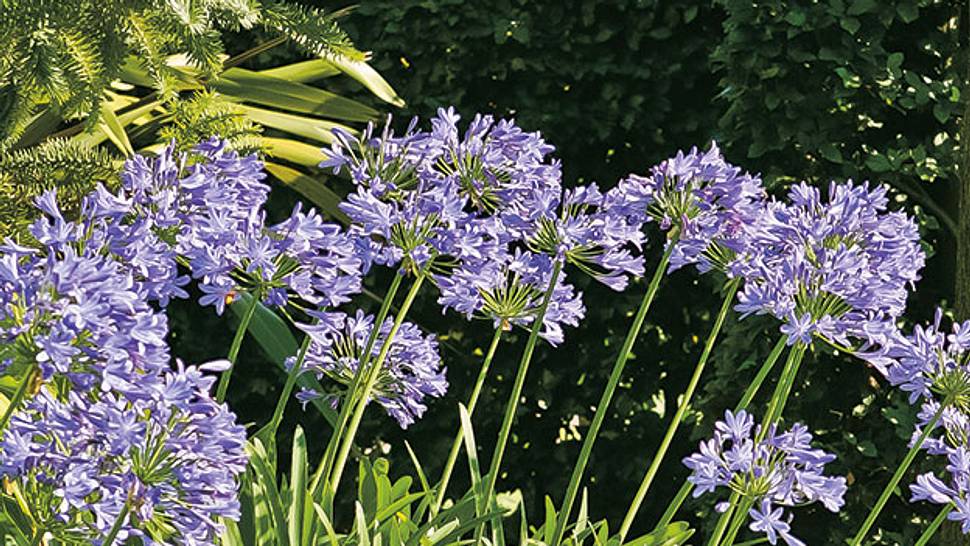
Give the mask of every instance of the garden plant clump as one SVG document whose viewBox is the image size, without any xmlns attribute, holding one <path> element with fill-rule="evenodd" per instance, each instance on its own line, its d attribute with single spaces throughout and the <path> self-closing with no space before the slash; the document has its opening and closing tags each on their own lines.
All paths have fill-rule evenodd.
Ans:
<svg viewBox="0 0 970 546">
<path fill-rule="evenodd" d="M 281 0 L 94 4 L 87 0 L 27 6 L 13 0 L 0 11 L 0 33 L 14 44 L 0 59 L 0 193 L 0 311 L 0 539 L 4 545 L 446 546 L 514 544 L 544 546 L 818 545 L 817 525 L 839 544 L 927 546 L 949 532 L 970 536 L 970 324 L 940 302 L 930 323 L 920 323 L 911 306 L 931 255 L 917 209 L 888 183 L 838 179 L 825 184 L 765 178 L 729 161 L 717 142 L 707 142 L 607 183 L 570 179 L 557 148 L 535 129 L 493 114 L 462 115 L 452 106 L 406 122 L 312 84 L 344 73 L 387 104 L 404 104 L 336 25 L 335 16 Z M 888 416 L 903 434 L 878 459 L 885 476 L 876 483 L 848 463 L 856 454 L 834 449 L 819 413 L 799 411 L 799 396 L 837 396 L 812 368 L 832 354 L 869 374 L 870 389 L 902 401 Z M 697 349 L 675 363 L 688 378 L 668 404 L 656 402 L 657 439 L 630 453 L 626 481 L 601 483 L 594 458 L 620 444 L 626 425 L 644 415 L 623 406 L 632 369 L 662 365 L 645 347 L 648 335 Z M 547 406 L 538 376 L 555 377 L 557 358 L 591 369 L 571 387 L 591 402 L 545 454 L 562 481 L 520 489 L 514 473 L 529 448 L 522 421 Z M 768 336 L 766 354 L 728 365 L 744 384 L 727 399 L 702 400 L 718 358 L 731 358 L 729 336 L 751 325 Z M 707 334 L 679 340 L 653 322 L 664 314 L 690 316 L 688 291 L 713 286 L 719 302 L 704 311 Z M 247 354 L 273 373 L 278 384 L 262 385 L 256 422 L 234 395 L 253 384 Z M 219 28 L 244 33 L 253 27 L 273 36 L 238 55 L 223 56 Z M 207 341 L 191 362 L 181 353 L 184 309 L 218 327 L 189 337 Z M 315 59 L 266 69 L 264 56 L 287 40 Z M 604 361 L 574 349 L 581 332 L 602 329 Z M 909 530 L 901 536 L 881 525 L 902 513 Z M 609 488 L 613 507 L 590 501 L 595 488 Z M 607 306 L 621 309 L 609 326 L 595 323 Z M 488 343 L 464 350 L 483 331 Z M 453 379 L 474 362 L 467 383 Z M 695 287 L 671 294 L 682 278 Z M 93 39 L 78 24 L 98 25 Z M 872 399 L 851 410 L 864 415 Z M 859 452 L 878 448 L 856 440 Z"/>
</svg>

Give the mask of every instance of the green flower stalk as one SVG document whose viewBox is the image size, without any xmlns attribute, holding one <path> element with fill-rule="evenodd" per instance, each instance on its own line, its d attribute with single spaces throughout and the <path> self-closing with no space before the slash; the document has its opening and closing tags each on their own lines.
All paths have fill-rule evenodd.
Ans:
<svg viewBox="0 0 970 546">
<path fill-rule="evenodd" d="M 562 506 L 557 518 L 557 525 L 550 544 L 556 545 L 561 542 L 574 503 L 579 490 L 584 472 L 600 429 L 608 411 L 610 404 L 634 345 L 641 331 L 645 320 L 668 266 L 676 241 L 672 239 L 655 270 L 643 299 L 626 336 L 600 400 L 589 429 L 584 440 L 577 463 L 574 467 Z"/>
<path fill-rule="evenodd" d="M 361 366 L 365 377 L 360 394 L 354 393 L 353 398 L 346 401 L 346 404 L 356 406 L 351 416 L 335 459 L 333 468 L 329 480 L 329 490 L 331 498 L 335 496 L 338 489 L 340 480 L 356 434 L 372 393 L 380 376 L 379 372 L 390 350 L 395 336 L 403 323 L 404 319 L 428 274 L 428 268 L 433 260 L 428 260 L 428 263 L 417 275 L 399 310 L 376 359 L 368 368 Z M 383 324 L 375 321 L 374 330 L 378 332 Z"/>
<path fill-rule="evenodd" d="M 953 502 L 944 506 L 936 517 L 920 537 L 914 546 L 926 546 L 931 538 L 932 538 L 954 508 Z"/>
<path fill-rule="evenodd" d="M 242 343 L 259 303 L 259 297 L 251 297 L 250 301 L 238 326 L 230 347 L 227 358 L 231 365 L 221 376 L 217 387 L 216 396 L 216 400 L 220 403 L 224 401 L 227 393 L 230 380 Z"/>
<path fill-rule="evenodd" d="M 763 425 L 755 439 L 755 443 L 760 443 L 771 428 L 780 418 L 787 401 L 790 395 L 805 352 L 808 347 L 804 342 L 796 341 L 789 352 L 787 360 L 768 406 Z M 708 546 L 717 546 L 718 542 L 728 526 L 730 515 L 737 506 L 741 496 L 733 492 L 729 502 L 730 508 L 721 515 Z M 743 512 L 747 514 L 747 508 Z"/>
<path fill-rule="evenodd" d="M 948 396 L 941 404 L 937 411 L 926 425 L 917 440 L 909 450 L 862 525 L 850 543 L 850 546 L 859 546 L 871 529 L 891 495 L 914 460 L 926 440 L 934 430 L 945 409 L 951 405 L 952 401 Z"/>
<path fill-rule="evenodd" d="M 699 382 L 716 340 L 722 327 L 741 282 L 741 278 L 735 278 L 728 282 L 725 297 L 718 315 L 713 325 L 689 383 L 682 396 L 681 401 L 669 425 L 664 437 L 653 458 L 650 466 L 639 487 L 623 521 L 619 532 L 621 541 L 625 538 L 641 505 L 645 498 L 684 416 Z"/>
<path fill-rule="evenodd" d="M 507 402 L 505 412 L 483 491 L 484 506 L 489 506 L 499 474 L 503 457 L 514 420 L 526 377 L 543 324 L 545 314 L 550 302 L 562 269 L 562 263 L 557 260 L 553 265 L 548 286 L 543 297 L 542 303 L 538 309 L 532 325 L 527 343 L 520 360 L 512 391 Z M 481 523 L 475 533 L 475 542 L 480 543 L 485 525 Z"/>
<path fill-rule="evenodd" d="M 445 497 L 449 482 L 461 448 L 463 436 L 460 424 L 454 440 L 438 484 L 434 501 L 429 512 L 429 519 L 433 519 L 440 509 Z M 496 329 L 478 375 L 471 395 L 466 406 L 469 419 L 472 417 L 489 370 L 490 366 L 502 337 L 503 330 L 501 327 Z"/>
<path fill-rule="evenodd" d="M 369 362 L 371 353 L 379 333 L 380 327 L 386 319 L 404 277 L 400 272 L 395 272 L 394 277 L 381 305 L 364 348 L 361 364 L 353 378 L 347 391 L 348 395 L 348 401 L 343 404 L 326 450 L 320 464 L 314 474 L 311 484 L 311 490 L 317 495 L 323 476 L 329 476 L 343 432 L 349 419 L 353 406 L 350 399 L 358 390 L 362 378 Z"/>
<path fill-rule="evenodd" d="M 748 407 L 759 391 L 761 386 L 779 359 L 786 346 L 787 338 L 783 336 L 778 340 L 740 400 L 734 409 L 735 413 Z M 662 516 L 655 529 L 662 529 L 668 526 L 693 489 L 694 485 L 686 480 L 681 488 Z"/>
</svg>

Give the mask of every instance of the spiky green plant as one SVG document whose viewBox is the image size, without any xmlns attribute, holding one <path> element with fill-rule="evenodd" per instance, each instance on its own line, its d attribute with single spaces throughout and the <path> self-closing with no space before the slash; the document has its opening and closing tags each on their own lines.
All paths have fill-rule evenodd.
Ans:
<svg viewBox="0 0 970 546">
<path fill-rule="evenodd" d="M 169 55 L 181 53 L 205 76 L 213 76 L 221 70 L 224 51 L 220 31 L 260 27 L 271 33 L 289 39 L 313 55 L 340 56 L 359 61 L 364 58 L 335 22 L 336 13 L 331 14 L 279 0 L 5 0 L 0 6 L 0 42 L 5 46 L 0 53 L 0 147 L 10 146 L 44 108 L 53 108 L 64 118 L 87 117 L 92 123 L 98 120 L 105 89 L 122 74 L 127 59 L 133 56 L 138 59 L 162 97 L 170 99 L 176 95 L 180 76 L 167 62 Z"/>
</svg>

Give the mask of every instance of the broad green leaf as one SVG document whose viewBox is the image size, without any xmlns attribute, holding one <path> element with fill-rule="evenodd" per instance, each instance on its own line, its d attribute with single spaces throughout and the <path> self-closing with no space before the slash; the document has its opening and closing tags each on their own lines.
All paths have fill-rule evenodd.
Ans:
<svg viewBox="0 0 970 546">
<path fill-rule="evenodd" d="M 296 82 L 305 83 L 333 76 L 342 72 L 326 59 L 314 59 L 259 71 L 262 74 Z"/>
<path fill-rule="evenodd" d="M 547 495 L 544 502 L 545 512 L 545 521 L 543 527 L 543 540 L 550 540 L 554 534 L 557 518 L 556 508 L 551 498 Z"/>
<path fill-rule="evenodd" d="M 253 482 L 261 491 L 261 496 L 273 528 L 272 534 L 277 539 L 273 542 L 279 546 L 289 546 L 285 514 L 282 498 L 277 488 L 275 469 L 271 467 L 267 452 L 259 439 L 254 438 L 246 445 L 250 458 L 250 467 L 254 470 Z M 269 544 L 264 541 L 259 544 Z"/>
<path fill-rule="evenodd" d="M 101 110 L 101 116 L 98 122 L 98 127 L 117 148 L 129 157 L 135 154 L 122 123 L 119 120 L 114 111 L 110 108 L 108 104 L 103 104 Z"/>
<path fill-rule="evenodd" d="M 477 511 L 479 514 L 483 513 L 488 505 L 488 499 L 482 496 L 481 475 L 477 451 L 477 447 L 469 415 L 467 409 L 463 404 L 459 403 L 459 411 L 463 441 L 467 455 L 471 485 L 475 495 Z"/>
<path fill-rule="evenodd" d="M 694 534 L 694 530 L 689 528 L 688 524 L 684 522 L 675 522 L 670 524 L 663 529 L 657 530 L 626 543 L 625 546 L 679 546 L 685 544 L 688 539 Z"/>
<path fill-rule="evenodd" d="M 329 144 L 335 140 L 331 130 L 339 128 L 352 134 L 356 131 L 348 126 L 329 121 L 291 114 L 240 104 L 239 107 L 240 111 L 256 122 L 268 127 L 320 142 Z"/>
<path fill-rule="evenodd" d="M 342 223 L 349 224 L 349 217 L 339 209 L 339 204 L 342 200 L 337 194 L 324 185 L 322 181 L 304 174 L 294 169 L 275 163 L 267 162 L 263 165 L 268 172 L 288 186 L 302 194 L 329 216 Z"/>
<path fill-rule="evenodd" d="M 358 501 L 355 505 L 355 531 L 358 538 L 358 542 L 359 546 L 370 546 L 370 538 L 369 531 L 367 526 L 363 507 Z"/>
<path fill-rule="evenodd" d="M 260 141 L 269 156 L 285 160 L 290 162 L 309 167 L 316 167 L 327 158 L 320 147 L 289 139 L 269 137 L 260 137 Z"/>
<path fill-rule="evenodd" d="M 331 523 L 329 518 L 324 510 L 319 504 L 314 503 L 313 508 L 322 524 L 323 524 L 328 536 L 331 546 L 339 546 L 338 536 Z"/>
<path fill-rule="evenodd" d="M 292 499 L 288 514 L 288 531 L 290 543 L 296 545 L 302 543 L 304 521 L 303 523 L 307 484 L 307 449 L 306 440 L 303 429 L 298 424 L 294 433 L 291 463 L 290 488 Z"/>
<path fill-rule="evenodd" d="M 406 103 L 402 98 L 398 96 L 391 86 L 371 67 L 365 62 L 351 60 L 345 57 L 336 57 L 330 60 L 334 66 L 363 85 L 379 98 L 397 107 L 404 107 Z"/>
<path fill-rule="evenodd" d="M 360 102 L 308 85 L 240 68 L 232 68 L 222 73 L 219 78 L 210 84 L 213 88 L 229 98 L 285 110 L 322 117 L 361 122 L 377 119 L 380 115 L 378 111 Z"/>
</svg>

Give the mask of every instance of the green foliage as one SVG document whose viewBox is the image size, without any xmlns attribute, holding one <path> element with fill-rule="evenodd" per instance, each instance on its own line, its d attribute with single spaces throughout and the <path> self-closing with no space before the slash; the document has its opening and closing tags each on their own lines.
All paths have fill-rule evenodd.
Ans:
<svg viewBox="0 0 970 546">
<path fill-rule="evenodd" d="M 961 4 L 928 0 L 881 2 L 866 0 L 831 0 L 815 3 L 775 0 L 755 4 L 742 0 L 721 0 L 726 13 L 723 38 L 712 55 L 712 68 L 720 73 L 723 107 L 718 128 L 723 140 L 747 168 L 762 171 L 771 179 L 824 181 L 849 178 L 887 182 L 933 214 L 948 229 L 955 231 L 954 211 L 948 207 L 947 188 L 927 188 L 926 183 L 956 181 L 956 148 L 962 76 L 966 71 L 960 50 L 958 26 Z"/>
<path fill-rule="evenodd" d="M 83 197 L 99 182 L 113 187 L 119 161 L 103 149 L 91 148 L 78 142 L 61 139 L 54 139 L 32 148 L 0 154 L 0 233 L 16 233 L 24 236 L 26 226 L 36 213 L 31 200 L 44 191 L 50 189 L 56 189 L 66 215 L 76 213 Z"/>
<path fill-rule="evenodd" d="M 177 101 L 171 109 L 170 119 L 159 131 L 159 138 L 164 142 L 175 141 L 179 150 L 186 150 L 195 143 L 203 141 L 214 135 L 229 140 L 232 148 L 242 153 L 251 153 L 264 150 L 260 138 L 261 128 L 253 120 L 249 119 L 241 108 L 221 95 L 207 91 L 194 94 L 188 99 Z"/>
<path fill-rule="evenodd" d="M 168 56 L 183 52 L 189 63 L 208 78 L 221 71 L 224 54 L 221 30 L 249 29 L 257 25 L 293 41 L 311 54 L 348 57 L 359 60 L 364 58 L 336 24 L 334 15 L 276 0 L 261 2 L 257 0 L 130 0 L 102 2 L 91 0 L 10 0 L 4 2 L 0 17 L 0 40 L 5 46 L 0 59 L 0 148 L 10 146 L 42 108 L 50 107 L 66 118 L 88 116 L 90 126 L 97 121 L 105 90 L 122 75 L 127 57 L 135 56 L 151 78 L 151 83 L 164 99 L 174 99 L 181 75 L 169 63 Z"/>
<path fill-rule="evenodd" d="M 459 0 L 364 0 L 344 25 L 348 32 L 375 48 L 374 66 L 399 86 L 410 103 L 410 113 L 427 115 L 440 106 L 455 105 L 464 116 L 480 111 L 515 117 L 522 126 L 538 129 L 557 146 L 568 177 L 583 177 L 608 183 L 633 170 L 642 170 L 675 148 L 703 142 L 716 118 L 708 100 L 714 95 L 715 78 L 708 72 L 706 57 L 718 34 L 720 11 L 707 2 L 686 3 L 655 0 L 544 2 L 509 0 L 470 3 Z"/>
</svg>

